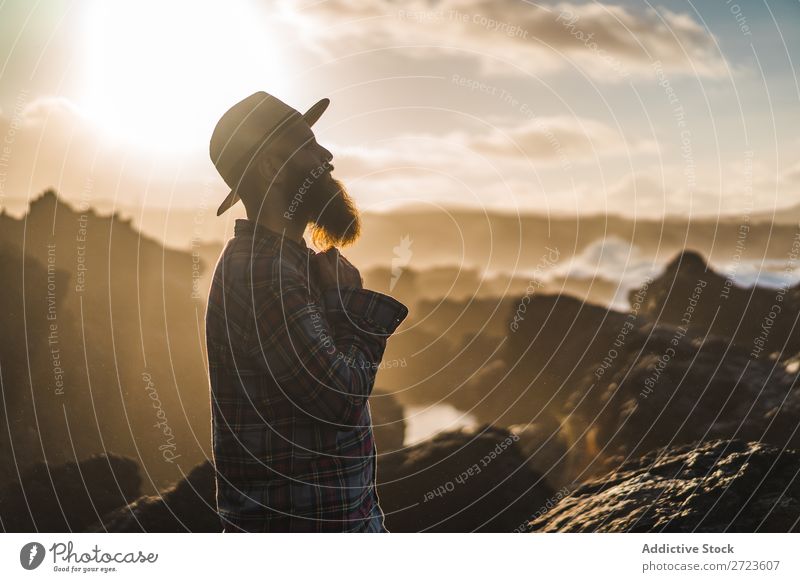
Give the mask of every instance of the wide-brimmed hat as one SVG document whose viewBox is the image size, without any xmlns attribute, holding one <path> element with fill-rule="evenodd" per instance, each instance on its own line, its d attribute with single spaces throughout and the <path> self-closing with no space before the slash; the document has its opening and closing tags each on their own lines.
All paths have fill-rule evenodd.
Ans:
<svg viewBox="0 0 800 582">
<path fill-rule="evenodd" d="M 210 140 L 210 157 L 216 168 L 231 190 L 217 210 L 217 217 L 235 204 L 240 198 L 236 191 L 244 171 L 262 149 L 281 135 L 296 122 L 303 122 L 311 126 L 316 122 L 331 102 L 326 98 L 321 99 L 303 114 L 275 97 L 263 91 L 259 91 L 238 102 L 222 115 L 216 125 Z"/>
</svg>

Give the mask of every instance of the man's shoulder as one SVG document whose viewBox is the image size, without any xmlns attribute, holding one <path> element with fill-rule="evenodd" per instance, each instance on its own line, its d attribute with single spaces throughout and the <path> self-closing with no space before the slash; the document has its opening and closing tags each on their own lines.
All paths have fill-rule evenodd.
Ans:
<svg viewBox="0 0 800 582">
<path fill-rule="evenodd" d="M 235 289 L 251 289 L 255 287 L 262 289 L 272 288 L 279 289 L 288 285 L 297 285 L 306 284 L 307 280 L 306 266 L 300 264 L 290 256 L 280 252 L 280 248 L 247 238 L 232 238 L 228 242 L 221 255 L 214 274 L 214 284 Z"/>
<path fill-rule="evenodd" d="M 223 338 L 230 328 L 235 328 L 242 337 L 246 336 L 254 321 L 252 314 L 270 310 L 275 305 L 286 306 L 288 301 L 292 301 L 291 305 L 300 305 L 306 301 L 308 279 L 304 269 L 294 261 L 282 255 L 279 250 L 239 237 L 229 240 L 221 254 L 214 271 L 207 308 L 207 322 L 212 322 L 212 327 L 219 330 L 219 335 Z"/>
</svg>

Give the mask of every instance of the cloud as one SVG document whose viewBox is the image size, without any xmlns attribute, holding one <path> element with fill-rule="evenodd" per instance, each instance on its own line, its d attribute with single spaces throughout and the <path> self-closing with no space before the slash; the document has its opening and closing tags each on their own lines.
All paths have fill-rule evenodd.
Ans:
<svg viewBox="0 0 800 582">
<path fill-rule="evenodd" d="M 30 126 L 53 124 L 57 124 L 63 129 L 84 126 L 86 123 L 77 107 L 69 100 L 62 97 L 44 96 L 37 98 L 23 107 L 22 114 L 25 123 Z"/>
<path fill-rule="evenodd" d="M 599 188 L 594 184 L 584 182 L 579 185 L 580 209 L 585 212 L 605 212 L 655 218 L 666 214 L 699 217 L 713 217 L 722 215 L 739 216 L 768 211 L 797 203 L 800 183 L 800 161 L 790 166 L 787 170 L 776 176 L 768 164 L 753 162 L 751 169 L 740 160 L 731 159 L 725 165 L 725 172 L 711 166 L 699 176 L 696 184 L 688 185 L 684 165 L 663 163 L 639 167 L 636 171 L 624 175 L 604 188 Z"/>
<path fill-rule="evenodd" d="M 225 190 L 224 183 L 212 173 L 213 167 L 203 154 L 194 163 L 179 157 L 170 157 L 109 139 L 67 99 L 56 97 L 37 97 L 23 100 L 0 116 L 0 139 L 4 144 L 0 169 L 0 204 L 18 213 L 20 206 L 35 198 L 45 189 L 53 187 L 68 201 L 74 204 L 114 200 L 124 204 L 134 204 L 143 201 L 149 204 L 166 206 L 198 201 L 201 196 L 223 199 Z"/>
<path fill-rule="evenodd" d="M 405 134 L 376 144 L 372 143 L 362 146 L 331 145 L 330 149 L 334 154 L 334 164 L 337 170 L 352 176 L 363 176 L 369 174 L 400 170 L 406 174 L 418 171 L 447 168 L 455 169 L 455 163 L 464 157 L 463 144 L 457 144 L 440 135 L 416 134 Z"/>
<path fill-rule="evenodd" d="M 792 185 L 800 185 L 800 162 L 797 162 L 789 167 L 780 174 L 779 178 L 779 182 L 783 184 Z"/>
<path fill-rule="evenodd" d="M 377 48 L 401 47 L 405 54 L 430 60 L 432 51 L 481 61 L 486 72 L 509 72 L 500 66 L 501 61 L 518 64 L 530 74 L 552 73 L 575 65 L 595 80 L 617 81 L 629 75 L 652 77 L 654 62 L 659 61 L 667 73 L 719 77 L 727 75 L 726 62 L 717 49 L 713 35 L 687 13 L 677 13 L 664 8 L 637 8 L 615 5 L 561 3 L 550 5 L 535 5 L 525 2 L 498 2 L 490 0 L 417 0 L 397 4 L 389 0 L 377 0 L 367 3 L 350 0 L 326 0 L 298 9 L 285 4 L 284 13 L 291 13 L 291 22 L 302 29 L 307 45 L 333 56 Z"/>
<path fill-rule="evenodd" d="M 510 120 L 497 121 L 488 131 L 472 133 L 461 131 L 438 135 L 426 134 L 404 134 L 377 144 L 370 144 L 359 147 L 333 146 L 336 169 L 351 177 L 361 177 L 369 174 L 402 171 L 406 176 L 422 172 L 438 171 L 473 176 L 486 175 L 506 163 L 560 165 L 565 168 L 573 163 L 596 159 L 611 155 L 632 155 L 657 151 L 657 145 L 652 140 L 632 140 L 625 137 L 622 132 L 598 121 L 585 118 L 563 116 L 535 117 L 522 123 L 512 124 Z M 501 176 L 491 175 L 496 180 Z"/>
<path fill-rule="evenodd" d="M 494 155 L 524 159 L 543 160 L 558 159 L 565 165 L 574 160 L 612 154 L 625 153 L 631 154 L 646 151 L 656 151 L 656 145 L 650 141 L 628 141 L 620 132 L 601 122 L 573 117 L 561 116 L 536 118 L 515 126 L 506 128 L 495 128 L 488 134 L 471 138 L 470 143 L 475 149 Z"/>
<path fill-rule="evenodd" d="M 405 134 L 355 146 L 331 145 L 338 177 L 343 178 L 365 209 L 412 203 L 487 206 L 499 208 L 541 208 L 553 211 L 604 212 L 653 217 L 668 214 L 712 215 L 775 208 L 779 198 L 785 207 L 796 199 L 800 180 L 800 163 L 789 164 L 776 175 L 774 163 L 756 158 L 750 171 L 740 156 L 724 160 L 724 168 L 701 165 L 696 187 L 687 188 L 686 163 L 638 160 L 635 171 L 606 183 L 606 163 L 596 163 L 595 156 L 621 163 L 628 153 L 646 152 L 655 147 L 652 141 L 629 139 L 616 127 L 586 117 L 539 117 L 515 124 L 508 118 L 491 118 L 493 126 L 440 134 Z M 73 202 L 111 200 L 132 204 L 141 202 L 155 206 L 209 204 L 222 199 L 227 192 L 202 151 L 198 157 L 172 159 L 102 139 L 90 124 L 66 99 L 33 99 L 9 108 L 0 119 L 0 139 L 11 138 L 0 163 L 0 203 L 5 205 L 37 195 L 51 185 Z M 587 163 L 563 173 L 558 166 L 564 161 Z"/>
</svg>

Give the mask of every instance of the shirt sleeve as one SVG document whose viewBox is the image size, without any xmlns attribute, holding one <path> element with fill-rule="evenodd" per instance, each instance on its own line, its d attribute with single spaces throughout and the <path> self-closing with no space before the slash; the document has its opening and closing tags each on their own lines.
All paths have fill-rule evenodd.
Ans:
<svg viewBox="0 0 800 582">
<path fill-rule="evenodd" d="M 378 367 L 386 346 L 387 339 L 409 313 L 405 306 L 389 296 L 361 289 L 346 289 L 326 292 L 323 305 L 308 293 L 307 285 L 301 280 L 283 280 L 281 285 L 258 286 L 253 288 L 254 322 L 253 331 L 246 343 L 249 355 L 258 367 L 271 375 L 286 398 L 305 413 L 319 420 L 350 427 L 357 425 L 373 387 Z"/>
<path fill-rule="evenodd" d="M 330 323 L 338 329 L 343 327 L 343 332 L 356 335 L 363 334 L 370 336 L 383 336 L 387 338 L 392 334 L 409 313 L 407 307 L 392 297 L 381 293 L 365 289 L 355 288 L 334 288 L 323 293 L 323 299 Z"/>
</svg>

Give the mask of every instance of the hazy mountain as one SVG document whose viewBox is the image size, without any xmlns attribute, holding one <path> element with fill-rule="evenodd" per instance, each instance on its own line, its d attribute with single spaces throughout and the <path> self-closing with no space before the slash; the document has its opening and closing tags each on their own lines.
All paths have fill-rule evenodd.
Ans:
<svg viewBox="0 0 800 582">
<path fill-rule="evenodd" d="M 618 238 L 658 260 L 665 260 L 686 247 L 701 251 L 712 263 L 723 263 L 735 260 L 784 259 L 787 255 L 800 221 L 800 204 L 773 213 L 759 212 L 746 217 L 727 216 L 694 218 L 669 216 L 662 219 L 636 219 L 613 215 L 564 216 L 560 215 L 499 213 L 495 211 L 445 209 L 437 213 L 410 208 L 386 213 L 363 212 L 363 236 L 347 253 L 360 268 L 391 267 L 392 263 L 406 269 L 423 269 L 448 265 L 487 271 L 523 272 L 533 270 L 538 260 L 549 252 L 546 247 L 557 249 L 562 260 L 580 253 L 598 239 Z M 214 259 L 218 254 L 213 245 L 220 245 L 231 236 L 235 218 L 244 216 L 241 206 L 220 217 L 215 217 L 215 209 L 199 204 L 197 208 L 174 207 L 167 209 L 153 207 L 143 209 L 99 200 L 92 203 L 99 215 L 115 212 L 145 234 L 174 248 L 189 250 L 210 243 L 204 256 Z"/>
<path fill-rule="evenodd" d="M 188 252 L 168 249 L 115 216 L 98 216 L 92 209 L 76 210 L 60 202 L 50 190 L 32 202 L 29 212 L 20 219 L 0 214 L 0 250 L 3 255 L 2 355 L 3 391 L 14 410 L 9 420 L 15 424 L 15 457 L 10 457 L 8 443 L 0 441 L 3 462 L 0 473 L 14 473 L 16 464 L 46 459 L 56 462 L 80 458 L 96 452 L 110 451 L 139 458 L 151 480 L 146 486 L 153 488 L 181 477 L 181 466 L 189 467 L 210 454 L 209 394 L 204 352 L 204 299 L 193 295 L 193 285 L 203 270 Z"/>
</svg>

